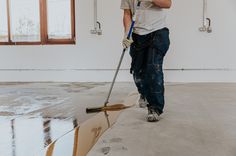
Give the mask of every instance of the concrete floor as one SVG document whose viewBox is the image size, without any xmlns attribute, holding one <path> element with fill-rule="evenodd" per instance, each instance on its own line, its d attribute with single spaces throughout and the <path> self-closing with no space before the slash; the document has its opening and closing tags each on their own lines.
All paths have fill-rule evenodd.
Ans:
<svg viewBox="0 0 236 156">
<path fill-rule="evenodd" d="M 166 108 L 161 120 L 157 123 L 147 123 L 145 120 L 146 110 L 136 107 L 124 111 L 119 118 L 116 124 L 103 135 L 95 146 L 88 155 L 89 156 L 143 156 L 236 156 L 236 84 L 210 84 L 204 83 L 202 84 L 188 84 L 170 85 L 166 86 Z"/>
<path fill-rule="evenodd" d="M 84 135 L 83 130 L 88 130 L 90 127 L 94 133 L 94 128 L 97 128 L 95 123 L 91 126 L 81 126 L 87 120 L 94 117 L 97 114 L 86 114 L 85 109 L 87 107 L 102 106 L 104 102 L 109 88 L 109 84 L 103 83 L 0 83 L 0 156 L 59 156 L 76 155 L 77 146 L 81 139 L 76 138 L 84 138 L 78 135 Z M 130 92 L 134 90 L 134 86 L 127 83 L 118 83 L 115 87 L 110 102 L 113 103 L 121 103 L 127 96 Z M 102 113 L 101 119 L 99 122 L 103 123 L 104 117 Z M 53 152 L 48 152 L 48 148 L 50 148 L 53 147 Z M 105 130 L 108 125 L 101 127 Z M 80 131 L 77 130 L 79 126 Z M 108 119 L 104 122 L 105 124 Z"/>
<path fill-rule="evenodd" d="M 123 111 L 118 120 L 99 140 L 92 150 L 89 152 L 88 156 L 101 156 L 105 155 L 112 156 L 200 156 L 236 156 L 236 150 L 236 84 L 211 84 L 204 83 L 200 84 L 167 84 L 166 89 L 166 108 L 161 121 L 157 123 L 147 123 L 145 119 L 147 111 L 136 106 Z M 104 118 L 104 114 L 95 114 L 89 115 L 85 113 L 85 107 L 100 106 L 104 101 L 109 85 L 104 83 L 1 83 L 0 88 L 0 156 L 72 156 L 83 156 L 79 151 L 75 152 L 75 147 L 83 147 L 78 151 L 82 150 L 92 134 L 97 138 L 91 138 L 94 143 L 108 127 L 106 123 L 99 119 L 115 121 L 112 114 L 108 114 L 108 118 Z M 129 93 L 135 90 L 133 83 L 117 83 L 112 96 L 111 103 L 121 103 Z M 83 141 L 76 140 L 83 137 Z"/>
</svg>

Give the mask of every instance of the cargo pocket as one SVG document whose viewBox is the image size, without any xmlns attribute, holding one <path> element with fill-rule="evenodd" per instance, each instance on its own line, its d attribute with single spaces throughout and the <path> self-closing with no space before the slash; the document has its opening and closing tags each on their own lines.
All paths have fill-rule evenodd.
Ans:
<svg viewBox="0 0 236 156">
<path fill-rule="evenodd" d="M 150 45 L 151 41 L 151 36 L 149 35 L 141 35 L 133 34 L 133 36 L 132 36 L 134 41 L 132 45 L 131 46 L 130 51 L 130 55 L 132 59 L 131 67 L 130 72 L 133 73 L 133 72 L 138 73 L 142 73 L 142 71 L 144 67 L 146 59 L 146 54 Z"/>
<path fill-rule="evenodd" d="M 160 54 L 163 58 L 166 54 L 168 50 L 170 45 L 169 32 L 168 28 L 165 28 L 161 30 L 156 32 L 156 33 L 153 39 L 153 44 L 154 50 L 155 48 L 157 52 L 160 53 Z"/>
</svg>

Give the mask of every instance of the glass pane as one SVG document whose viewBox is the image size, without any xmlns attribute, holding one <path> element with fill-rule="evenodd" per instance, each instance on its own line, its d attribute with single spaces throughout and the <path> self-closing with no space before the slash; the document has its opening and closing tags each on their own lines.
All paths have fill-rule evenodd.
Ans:
<svg viewBox="0 0 236 156">
<path fill-rule="evenodd" d="M 72 38 L 71 23 L 71 0 L 47 0 L 48 26 L 48 35 L 49 39 L 70 39 Z"/>
<path fill-rule="evenodd" d="M 10 0 L 10 7 L 11 27 L 11 38 L 13 42 L 31 42 L 40 41 L 40 23 L 39 4 L 39 0 Z"/>
<path fill-rule="evenodd" d="M 6 0 L 0 0 L 0 42 L 7 42 L 8 40 L 8 29 L 7 14 L 7 7 Z"/>
</svg>

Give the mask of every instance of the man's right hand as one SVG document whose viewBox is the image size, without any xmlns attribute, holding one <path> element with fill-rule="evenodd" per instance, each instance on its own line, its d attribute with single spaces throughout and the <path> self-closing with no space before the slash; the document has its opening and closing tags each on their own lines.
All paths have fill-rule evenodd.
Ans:
<svg viewBox="0 0 236 156">
<path fill-rule="evenodd" d="M 127 38 L 125 34 L 125 37 L 122 42 L 123 47 L 126 49 L 130 47 L 133 42 L 132 38 L 128 39 Z"/>
<path fill-rule="evenodd" d="M 127 38 L 128 33 L 130 28 L 130 26 L 132 22 L 132 16 L 131 9 L 124 9 L 123 24 L 124 22 L 124 38 L 122 42 L 122 44 L 125 49 L 130 47 L 133 42 L 132 38 L 128 39 Z"/>
</svg>

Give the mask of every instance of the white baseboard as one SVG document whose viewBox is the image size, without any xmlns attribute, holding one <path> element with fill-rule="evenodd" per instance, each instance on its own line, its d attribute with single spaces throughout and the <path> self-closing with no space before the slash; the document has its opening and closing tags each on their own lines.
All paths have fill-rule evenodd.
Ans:
<svg viewBox="0 0 236 156">
<path fill-rule="evenodd" d="M 46 82 L 50 81 L 55 82 L 110 82 L 114 75 L 115 70 L 46 70 L 38 69 L 40 70 L 34 69 L 36 70 L 0 70 L 0 82 Z M 215 70 L 186 70 L 188 71 L 182 70 L 165 70 L 165 81 L 168 82 L 236 82 L 236 71 L 232 70 L 233 71 Z M 129 70 L 121 70 L 118 75 L 117 81 L 122 82 L 129 82 L 133 81 L 132 75 L 129 72 Z"/>
<path fill-rule="evenodd" d="M 169 70 L 165 71 L 165 81 L 168 82 L 228 82 L 226 83 L 234 82 L 232 83 L 236 82 L 236 71 L 234 70 L 182 70 L 184 71 L 178 70 Z"/>
<path fill-rule="evenodd" d="M 115 70 L 3 70 L 5 71 L 0 71 L 0 81 L 3 82 L 46 82 L 50 81 L 55 82 L 109 82 L 112 80 Z M 132 81 L 132 76 L 133 75 L 129 74 L 128 70 L 121 70 L 118 75 L 117 77 L 117 81 Z"/>
</svg>

